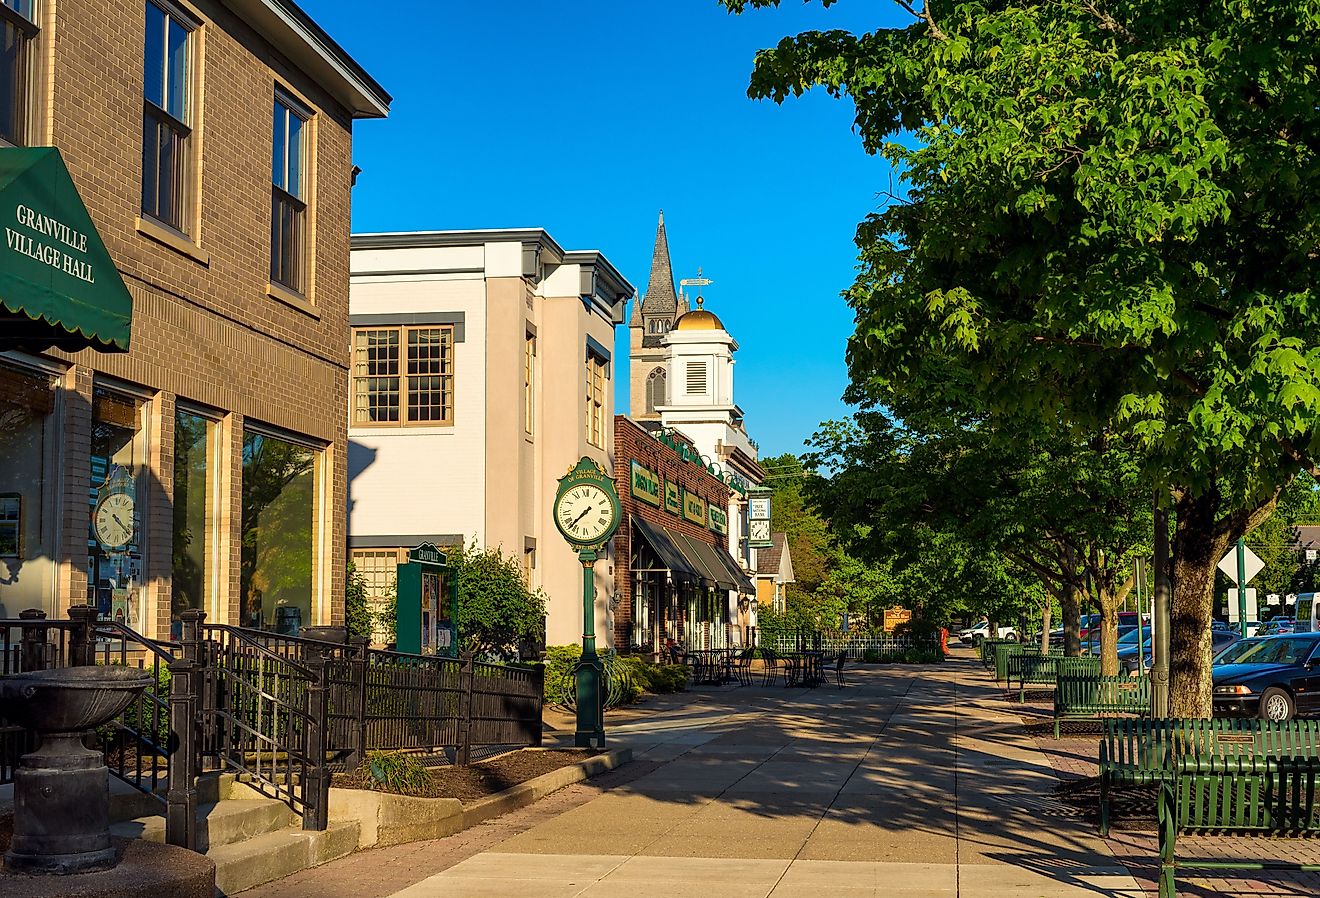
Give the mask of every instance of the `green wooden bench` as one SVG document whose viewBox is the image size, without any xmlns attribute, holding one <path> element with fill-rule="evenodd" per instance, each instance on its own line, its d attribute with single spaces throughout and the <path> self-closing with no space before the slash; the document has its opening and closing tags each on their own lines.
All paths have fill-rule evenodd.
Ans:
<svg viewBox="0 0 1320 898">
<path fill-rule="evenodd" d="M 996 681 L 1003 681 L 1007 682 L 1009 674 L 1008 664 L 1011 658 L 1022 655 L 1040 655 L 1039 646 L 1024 646 L 1014 641 L 1000 643 L 994 646 L 993 668 Z"/>
<path fill-rule="evenodd" d="M 1008 663 L 1008 674 L 1009 688 L 1012 689 L 1014 681 L 1019 685 L 1019 702 L 1025 702 L 1026 685 L 1054 685 L 1060 672 L 1080 676 L 1100 676 L 1100 658 L 1092 656 L 1064 657 L 1061 653 L 1052 653 L 1046 655 L 1026 653 L 1010 656 Z"/>
<path fill-rule="evenodd" d="M 1183 769 L 1208 768 L 1220 763 L 1245 758 L 1261 760 L 1273 757 L 1320 758 L 1320 720 L 1295 720 L 1281 723 L 1246 719 L 1220 718 L 1212 719 L 1107 720 L 1099 748 L 1100 834 L 1108 835 L 1112 810 L 1110 795 L 1116 786 L 1139 786 L 1161 783 L 1172 777 L 1176 766 L 1181 765 Z"/>
<path fill-rule="evenodd" d="M 999 645 L 1017 645 L 1015 641 L 996 639 L 984 639 L 978 644 L 979 657 L 983 664 L 988 669 L 993 669 L 995 661 L 995 648 Z"/>
<path fill-rule="evenodd" d="M 1057 678 L 1054 696 L 1054 725 L 1055 739 L 1059 738 L 1061 720 L 1098 720 L 1115 715 L 1150 716 L 1150 681 L 1144 677 L 1075 675 L 1060 673 Z"/>
<path fill-rule="evenodd" d="M 1320 762 L 1312 758 L 1259 759 L 1240 757 L 1206 767 L 1179 763 L 1174 776 L 1161 784 L 1157 808 L 1159 856 L 1159 898 L 1176 898 L 1176 874 L 1183 869 L 1320 871 L 1320 864 L 1308 864 L 1255 857 L 1238 859 L 1221 857 L 1179 860 L 1175 854 L 1178 834 L 1217 835 L 1233 832 L 1282 837 L 1303 837 L 1320 833 L 1320 820 L 1316 812 L 1316 783 Z"/>
</svg>

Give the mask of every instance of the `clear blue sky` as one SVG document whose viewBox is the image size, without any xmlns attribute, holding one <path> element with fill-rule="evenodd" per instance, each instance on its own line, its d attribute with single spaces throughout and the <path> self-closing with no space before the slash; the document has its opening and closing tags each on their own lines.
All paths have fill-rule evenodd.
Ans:
<svg viewBox="0 0 1320 898">
<path fill-rule="evenodd" d="M 664 210 L 676 278 L 695 276 L 698 265 L 713 282 L 705 298 L 739 343 L 734 389 L 763 455 L 799 450 L 820 421 L 844 415 L 845 345 L 853 319 L 840 294 L 854 278 L 854 226 L 881 202 L 877 194 L 892 187 L 887 163 L 865 155 L 851 129 L 852 105 L 819 93 L 776 105 L 746 98 L 754 51 L 803 30 L 837 28 L 859 31 L 900 21 L 898 7 L 869 0 L 846 0 L 828 9 L 786 0 L 784 8 L 730 16 L 713 0 L 484 0 L 399 0 L 367 7 L 347 0 L 301 0 L 305 9 L 395 97 L 390 119 L 357 123 L 354 156 L 363 171 L 354 192 L 354 231 L 543 226 L 566 249 L 599 249 L 640 290 L 645 291 L 658 209 Z M 626 409 L 628 378 L 618 376 L 617 407 Z M 617 360 L 627 356 L 627 328 L 617 330 Z"/>
</svg>

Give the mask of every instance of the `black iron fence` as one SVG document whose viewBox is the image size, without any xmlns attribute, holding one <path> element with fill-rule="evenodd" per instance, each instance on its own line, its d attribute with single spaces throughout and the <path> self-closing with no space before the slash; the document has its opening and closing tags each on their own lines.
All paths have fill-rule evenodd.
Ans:
<svg viewBox="0 0 1320 898">
<path fill-rule="evenodd" d="M 371 750 L 448 750 L 459 764 L 469 763 L 475 747 L 540 745 L 544 669 L 541 665 L 517 666 L 370 650 L 363 638 L 339 642 L 280 635 L 234 627 L 205 625 L 202 612 L 184 612 L 179 642 L 153 641 L 119 624 L 98 620 L 95 608 L 74 607 L 67 621 L 47 621 L 40 612 L 25 612 L 18 620 L 0 620 L 0 674 L 94 664 L 121 664 L 151 670 L 152 684 L 121 717 L 95 733 L 112 773 L 165 804 L 167 838 L 172 844 L 195 847 L 196 777 L 207 771 L 233 771 L 256 790 L 285 802 L 302 816 L 304 829 L 325 829 L 331 773 L 356 768 Z M 33 747 L 31 734 L 0 719 L 0 784 L 11 782 L 18 758 Z"/>
</svg>

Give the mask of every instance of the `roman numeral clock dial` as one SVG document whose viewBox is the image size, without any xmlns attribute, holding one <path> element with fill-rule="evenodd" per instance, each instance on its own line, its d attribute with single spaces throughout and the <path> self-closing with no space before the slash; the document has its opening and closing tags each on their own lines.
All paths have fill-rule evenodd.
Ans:
<svg viewBox="0 0 1320 898">
<path fill-rule="evenodd" d="M 613 501 L 604 489 L 592 483 L 573 485 L 559 497 L 555 510 L 557 527 L 572 542 L 587 545 L 601 542 L 608 538 L 613 528 L 615 514 Z"/>
</svg>

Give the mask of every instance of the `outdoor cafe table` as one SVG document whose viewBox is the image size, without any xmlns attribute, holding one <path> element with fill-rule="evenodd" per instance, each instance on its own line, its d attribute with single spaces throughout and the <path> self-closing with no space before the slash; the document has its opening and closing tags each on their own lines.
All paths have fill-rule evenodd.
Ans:
<svg viewBox="0 0 1320 898">
<path fill-rule="evenodd" d="M 718 684 L 732 678 L 732 663 L 734 650 L 717 648 L 715 649 L 691 649 L 686 653 L 694 662 L 693 680 L 698 684 L 705 683 Z"/>
<path fill-rule="evenodd" d="M 785 675 L 785 686 L 801 685 L 815 687 L 823 681 L 823 653 L 818 651 L 804 651 L 802 652 L 789 652 L 779 654 L 786 664 Z"/>
</svg>

